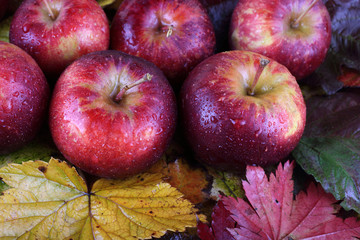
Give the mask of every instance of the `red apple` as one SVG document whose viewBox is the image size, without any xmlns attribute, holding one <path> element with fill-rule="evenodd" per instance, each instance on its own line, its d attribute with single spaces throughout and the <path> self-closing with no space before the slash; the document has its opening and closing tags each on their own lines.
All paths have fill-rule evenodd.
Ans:
<svg viewBox="0 0 360 240">
<path fill-rule="evenodd" d="M 10 27 L 10 31 L 9 35 L 10 41 L 23 49 L 33 57 L 47 76 L 57 76 L 72 62 L 79 57 L 91 52 L 108 49 L 109 43 L 109 27 L 107 18 L 103 10 L 95 0 L 24 0 L 15 13 Z"/>
<path fill-rule="evenodd" d="M 262 0 L 240 0 L 237 5 L 233 13 L 230 27 L 231 49 L 247 50 L 259 53 L 271 58 L 286 66 L 289 70 L 298 80 L 303 78 L 314 72 L 323 61 L 325 57 L 331 41 L 331 24 L 329 14 L 324 4 L 318 0 L 278 0 L 274 1 Z"/>
<path fill-rule="evenodd" d="M 256 53 L 245 51 L 229 51 L 214 55 L 203 61 L 190 73 L 181 90 L 181 101 L 183 128 L 191 146 L 199 160 L 220 170 L 234 171 L 243 169 L 245 165 L 267 165 L 276 163 L 283 159 L 294 149 L 301 137 L 304 129 L 305 123 L 306 108 L 301 91 L 294 76 L 282 65 L 271 59 Z"/>
<path fill-rule="evenodd" d="M 41 126 L 46 114 L 50 92 L 47 82 L 43 73 L 35 61 L 23 50 L 12 44 L 0 41 L 0 119 L 0 154 L 7 153 L 21 147 L 32 139 L 36 134 Z"/>
<path fill-rule="evenodd" d="M 115 178 L 128 176 L 141 172 L 157 161 L 165 150 L 174 133 L 176 117 L 176 104 L 174 92 L 163 73 L 153 64 L 143 59 L 113 50 L 91 53 L 78 59 L 67 68 L 56 83 L 50 107 L 50 129 L 55 143 L 66 159 L 86 172 L 97 176 Z M 151 80 L 139 84 L 138 80 L 143 78 L 152 76 Z"/>
<path fill-rule="evenodd" d="M 205 9 L 198 0 L 169 0 L 165 1 L 149 0 L 130 0 L 122 2 L 113 20 L 111 28 L 111 48 L 125 52 L 132 55 L 139 56 L 152 62 L 162 70 L 172 85 L 176 88 L 180 87 L 190 70 L 203 60 L 213 54 L 215 46 L 215 36 L 212 24 Z"/>
</svg>

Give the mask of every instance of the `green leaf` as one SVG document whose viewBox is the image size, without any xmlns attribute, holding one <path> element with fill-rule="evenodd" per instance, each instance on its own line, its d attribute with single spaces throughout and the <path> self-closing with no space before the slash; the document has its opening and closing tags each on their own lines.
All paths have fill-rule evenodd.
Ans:
<svg viewBox="0 0 360 240">
<path fill-rule="evenodd" d="M 299 164 L 320 183 L 327 192 L 331 192 L 337 200 L 343 200 L 341 204 L 346 210 L 352 209 L 360 213 L 360 141 L 357 139 L 333 137 L 303 137 L 298 145 L 293 152 L 293 154 Z"/>
<path fill-rule="evenodd" d="M 360 213 L 360 199 L 359 195 L 360 187 L 360 89 L 350 89 L 346 91 L 342 91 L 330 96 L 315 96 L 306 101 L 307 109 L 307 121 L 303 137 L 298 145 L 292 153 L 299 165 L 309 174 L 313 175 L 315 179 L 321 183 L 326 192 L 331 192 L 337 200 L 343 200 L 342 204 L 345 209 L 353 209 Z"/>
<path fill-rule="evenodd" d="M 112 4 L 117 0 L 97 0 L 97 1 L 102 8 L 103 6 L 103 8 Z"/>
<path fill-rule="evenodd" d="M 0 22 L 0 41 L 9 42 L 9 35 L 10 25 L 12 18 L 13 17 L 10 17 Z"/>
<path fill-rule="evenodd" d="M 237 198 L 242 198 L 246 195 L 244 195 L 244 191 L 242 186 L 242 182 L 241 175 L 239 174 L 228 172 L 223 172 L 217 171 L 211 168 L 207 168 L 209 173 L 213 178 L 213 180 L 212 185 L 210 191 L 210 196 L 212 199 L 219 200 L 220 195 L 231 196 Z"/>
</svg>

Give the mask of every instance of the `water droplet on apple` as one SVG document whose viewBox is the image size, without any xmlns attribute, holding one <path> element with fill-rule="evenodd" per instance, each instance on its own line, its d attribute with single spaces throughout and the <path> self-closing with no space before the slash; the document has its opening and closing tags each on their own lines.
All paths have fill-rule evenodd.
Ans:
<svg viewBox="0 0 360 240">
<path fill-rule="evenodd" d="M 211 116 L 210 121 L 214 123 L 217 123 L 218 121 L 218 120 L 215 116 Z"/>
<path fill-rule="evenodd" d="M 242 126 L 246 124 L 246 121 L 243 119 L 239 121 L 239 124 Z"/>
<path fill-rule="evenodd" d="M 18 97 L 19 96 L 19 92 L 17 91 L 12 94 L 14 97 Z"/>
<path fill-rule="evenodd" d="M 236 123 L 236 121 L 232 119 L 230 119 L 230 121 L 234 126 Z"/>
<path fill-rule="evenodd" d="M 259 135 L 262 131 L 263 130 L 259 129 L 255 131 L 255 136 L 258 137 Z"/>
<path fill-rule="evenodd" d="M 161 133 L 165 130 L 164 129 L 160 127 L 156 133 L 156 135 L 162 134 Z"/>
<path fill-rule="evenodd" d="M 263 151 L 267 152 L 268 151 L 268 147 L 265 147 L 265 150 Z"/>
<path fill-rule="evenodd" d="M 28 33 L 29 31 L 29 26 L 28 25 L 24 25 L 22 28 L 22 29 L 24 33 Z"/>
<path fill-rule="evenodd" d="M 6 114 L 7 113 L 11 112 L 13 107 L 11 102 L 8 102 L 6 106 L 6 102 L 3 106 L 3 110 Z"/>
</svg>

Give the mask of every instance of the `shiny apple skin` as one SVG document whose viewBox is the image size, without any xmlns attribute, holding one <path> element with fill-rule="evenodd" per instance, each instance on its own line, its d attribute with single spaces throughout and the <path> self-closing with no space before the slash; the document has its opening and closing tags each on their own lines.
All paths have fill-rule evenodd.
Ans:
<svg viewBox="0 0 360 240">
<path fill-rule="evenodd" d="M 89 53 L 77 60 L 67 68 L 56 83 L 50 107 L 50 129 L 55 143 L 66 159 L 86 172 L 97 176 L 111 178 L 119 178 L 133 175 L 145 170 L 158 160 L 169 144 L 175 129 L 177 112 L 174 92 L 163 73 L 153 64 L 143 59 L 113 50 Z M 152 79 L 128 90 L 123 98 L 118 104 L 112 100 L 112 93 L 116 85 L 125 86 L 143 77 L 147 73 L 153 75 Z"/>
<path fill-rule="evenodd" d="M 147 0 L 129 0 L 123 2 L 120 6 L 113 20 L 111 28 L 111 48 L 125 52 L 132 55 L 139 56 L 152 62 L 162 70 L 174 88 L 180 88 L 188 73 L 200 62 L 214 53 L 215 47 L 215 35 L 212 23 L 205 9 L 198 0 L 169 0 L 165 1 Z M 168 26 L 173 25 L 172 34 L 167 38 Z"/>
<path fill-rule="evenodd" d="M 310 4 L 313 0 L 278 0 L 274 1 L 262 0 L 240 0 L 234 10 L 230 26 L 230 41 L 231 49 L 246 50 L 256 52 L 271 58 L 286 66 L 293 75 L 299 80 L 307 76 L 316 70 L 323 61 L 330 45 L 331 39 L 331 23 L 329 14 L 324 4 L 319 0 L 310 10 L 301 21 L 298 28 L 294 29 L 290 27 L 290 23 L 299 16 Z"/>
<path fill-rule="evenodd" d="M 35 137 L 46 117 L 47 110 L 50 94 L 49 86 L 43 73 L 35 61 L 23 50 L 12 44 L 0 41 L 0 154 L 8 153 L 17 149 L 23 146 Z"/>
<path fill-rule="evenodd" d="M 272 60 L 263 71 L 256 85 L 254 96 L 247 95 L 247 91 L 253 80 L 261 58 L 269 59 L 256 53 L 244 51 L 229 51 L 214 55 L 203 61 L 190 73 L 181 90 L 182 123 L 185 134 L 198 160 L 217 169 L 227 171 L 242 171 L 246 165 L 257 165 L 264 166 L 274 164 L 282 160 L 294 149 L 301 137 L 305 126 L 306 108 L 302 94 L 296 80 L 284 66 Z"/>
<path fill-rule="evenodd" d="M 52 20 L 49 15 L 45 4 L 43 0 L 25 0 L 16 11 L 10 26 L 9 38 L 11 42 L 23 49 L 33 57 L 47 76 L 58 77 L 65 68 L 72 62 L 79 57 L 88 53 L 108 49 L 109 45 L 110 33 L 108 21 L 106 16 L 103 10 L 95 0 L 48 0 L 50 6 L 58 11 L 58 15 L 56 20 Z"/>
</svg>

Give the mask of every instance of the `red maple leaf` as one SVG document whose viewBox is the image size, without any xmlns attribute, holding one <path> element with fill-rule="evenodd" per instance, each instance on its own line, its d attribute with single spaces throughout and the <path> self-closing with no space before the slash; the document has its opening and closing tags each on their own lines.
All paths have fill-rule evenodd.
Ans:
<svg viewBox="0 0 360 240">
<path fill-rule="evenodd" d="M 213 209 L 213 211 L 211 215 L 212 221 L 211 223 L 212 227 L 210 227 L 206 224 L 201 222 L 200 221 L 197 227 L 198 236 L 202 239 L 205 240 L 217 240 L 222 239 L 231 240 L 235 240 L 232 236 L 230 232 L 225 229 L 230 228 L 234 228 L 235 226 L 235 222 L 231 215 L 229 211 L 225 209 L 224 203 L 221 201 L 219 201 Z"/>
<path fill-rule="evenodd" d="M 336 204 L 337 200 L 330 194 L 325 192 L 320 185 L 310 184 L 306 192 L 301 192 L 293 199 L 293 186 L 292 176 L 294 163 L 286 162 L 283 168 L 280 163 L 275 175 L 273 174 L 268 178 L 262 168 L 249 166 L 246 175 L 247 181 L 243 181 L 243 187 L 250 205 L 242 199 L 236 199 L 232 197 L 222 197 L 220 201 L 224 204 L 224 209 L 228 211 L 233 219 L 236 223 L 236 227 L 223 229 L 223 231 L 228 231 L 234 239 L 250 239 L 254 240 L 261 239 L 324 239 L 328 240 L 335 239 L 354 239 L 360 237 L 360 223 L 354 217 L 343 220 L 335 215 L 339 210 L 340 206 Z M 199 234 L 200 238 L 204 240 L 209 240 L 212 238 L 204 238 Z M 212 229 L 217 221 L 213 220 Z M 221 240 L 221 238 L 213 238 L 211 239 Z"/>
<path fill-rule="evenodd" d="M 342 67 L 342 74 L 337 79 L 343 83 L 345 87 L 360 87 L 360 72 L 353 69 L 345 68 L 347 67 Z"/>
</svg>

